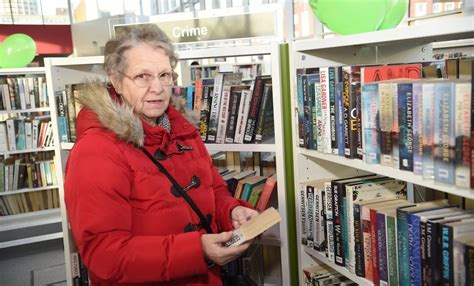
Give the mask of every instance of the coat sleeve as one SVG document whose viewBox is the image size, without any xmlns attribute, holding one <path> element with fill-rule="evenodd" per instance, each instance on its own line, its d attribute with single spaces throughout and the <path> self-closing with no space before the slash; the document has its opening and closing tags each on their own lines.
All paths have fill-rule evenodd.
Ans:
<svg viewBox="0 0 474 286">
<path fill-rule="evenodd" d="M 205 262 L 201 244 L 200 234 L 196 232 L 162 236 L 148 236 L 132 235 L 131 228 L 132 223 L 131 212 L 131 207 L 128 200 L 131 188 L 131 172 L 120 150 L 114 144 L 112 140 L 105 140 L 99 135 L 82 138 L 76 145 L 68 158 L 65 181 L 65 200 L 73 235 L 83 261 L 93 275 L 104 280 L 125 283 L 136 283 L 164 281 L 170 281 L 207 273 L 207 266 Z"/>
</svg>

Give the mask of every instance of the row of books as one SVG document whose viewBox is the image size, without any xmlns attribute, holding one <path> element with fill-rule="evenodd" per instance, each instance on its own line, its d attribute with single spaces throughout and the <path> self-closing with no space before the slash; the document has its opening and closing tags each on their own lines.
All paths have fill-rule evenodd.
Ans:
<svg viewBox="0 0 474 286">
<path fill-rule="evenodd" d="M 53 128 L 50 115 L 43 115 L 24 117 L 10 118 L 4 121 L 0 122 L 0 152 L 25 150 L 48 147 L 54 146 Z"/>
<path fill-rule="evenodd" d="M 325 265 L 311 265 L 313 266 L 304 267 L 303 270 L 304 280 L 305 286 L 326 285 L 324 286 L 334 285 L 332 286 L 340 285 L 338 286 L 347 285 L 358 285 L 353 282 L 346 277 L 329 267 Z"/>
<path fill-rule="evenodd" d="M 46 190 L 38 191 L 0 196 L 0 216 L 12 215 L 17 214 L 49 209 L 58 208 L 60 207 L 60 203 L 59 198 L 58 189 L 48 189 Z"/>
<path fill-rule="evenodd" d="M 45 76 L 18 76 L 14 77 L 8 76 L 10 77 L 0 77 L 0 93 L 1 97 L 0 106 L 0 110 L 23 110 L 35 108 L 48 107 L 49 105 L 48 96 L 46 87 Z"/>
<path fill-rule="evenodd" d="M 273 118 L 273 100 L 272 93 L 271 76 L 257 76 L 254 81 L 248 82 L 243 81 L 241 73 L 227 73 L 219 72 L 214 79 L 204 79 L 195 81 L 195 85 L 186 89 L 185 97 L 188 105 L 188 109 L 192 110 L 198 114 L 200 118 L 199 127 L 201 138 L 207 143 L 258 143 L 273 138 L 274 133 Z"/>
<path fill-rule="evenodd" d="M 368 280 L 373 281 L 375 285 L 435 285 L 440 282 L 444 285 L 463 285 L 467 281 L 471 281 L 474 274 L 471 269 L 474 262 L 469 254 L 473 252 L 474 218 L 472 211 L 466 211 L 443 200 L 420 203 L 412 203 L 406 200 L 406 188 L 404 182 L 376 175 L 363 176 L 334 180 L 326 179 L 301 182 L 299 191 L 300 199 L 301 243 L 306 246 L 325 253 L 329 260 Z"/>
<path fill-rule="evenodd" d="M 365 67 L 355 66 L 333 67 L 299 70 L 297 83 L 298 93 L 298 140 L 301 147 L 352 158 L 362 159 L 371 164 L 380 164 L 410 171 L 430 179 L 467 188 L 471 187 L 470 166 L 470 151 L 472 80 L 414 80 L 421 77 L 422 65 L 414 65 L 376 66 Z M 473 61 L 466 59 L 464 65 L 473 65 Z"/>
<path fill-rule="evenodd" d="M 26 162 L 21 159 L 10 159 L 0 162 L 0 192 L 45 187 L 57 185 L 57 181 L 54 160 L 40 161 L 32 161 Z"/>
<path fill-rule="evenodd" d="M 55 97 L 57 113 L 57 120 L 58 124 L 59 136 L 61 142 L 75 142 L 76 136 L 76 119 L 77 115 L 82 107 L 76 99 L 77 99 L 81 91 L 83 84 L 79 83 L 77 84 L 66 84 L 64 90 L 56 91 L 54 95 Z"/>
</svg>

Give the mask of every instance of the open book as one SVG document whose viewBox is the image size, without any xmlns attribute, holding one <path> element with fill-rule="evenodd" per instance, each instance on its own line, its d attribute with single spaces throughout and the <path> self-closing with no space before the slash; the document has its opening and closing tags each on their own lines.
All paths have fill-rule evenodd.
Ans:
<svg viewBox="0 0 474 286">
<path fill-rule="evenodd" d="M 281 217 L 276 208 L 270 207 L 258 215 L 252 218 L 244 224 L 239 228 L 234 230 L 231 239 L 225 243 L 225 246 L 237 246 L 261 234 L 272 226 L 281 221 Z"/>
</svg>

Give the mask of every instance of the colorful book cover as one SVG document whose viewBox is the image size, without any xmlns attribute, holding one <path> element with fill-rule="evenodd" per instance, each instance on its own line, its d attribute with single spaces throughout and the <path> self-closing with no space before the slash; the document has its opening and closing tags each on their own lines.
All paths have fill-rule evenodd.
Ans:
<svg viewBox="0 0 474 286">
<path fill-rule="evenodd" d="M 455 136 L 455 119 L 454 115 L 455 109 L 455 86 L 453 82 L 437 82 L 434 87 L 435 98 L 434 131 L 434 173 L 435 181 L 450 184 L 454 184 L 455 180 Z"/>
<path fill-rule="evenodd" d="M 372 66 L 367 66 L 362 69 L 362 77 L 363 83 L 368 83 L 381 81 L 386 80 L 407 78 L 416 79 L 421 79 L 422 73 L 421 68 L 421 64 L 403 64 L 399 65 L 394 65 Z"/>
<path fill-rule="evenodd" d="M 318 99 L 320 92 L 319 73 L 314 74 L 307 74 L 307 86 L 308 100 L 309 112 L 306 119 L 306 112 L 305 115 L 305 121 L 307 124 L 305 127 L 307 131 L 304 136 L 307 136 L 307 148 L 309 149 L 316 150 L 318 145 L 317 130 L 316 125 L 317 127 L 317 109 Z"/>
<path fill-rule="evenodd" d="M 325 204 L 326 225 L 327 233 L 326 231 L 327 237 L 326 236 L 327 246 L 327 256 L 329 260 L 330 261 L 334 263 L 335 259 L 334 252 L 334 234 L 333 215 L 332 194 L 332 190 L 331 183 L 329 182 L 325 182 L 325 197 L 326 195 Z"/>
<path fill-rule="evenodd" d="M 363 152 L 365 160 L 368 164 L 380 164 L 380 148 L 379 125 L 379 103 L 378 84 L 363 84 L 362 87 L 362 117 L 363 123 L 362 123 L 364 134 L 364 152 Z"/>
<path fill-rule="evenodd" d="M 413 98 L 412 83 L 399 83 L 397 88 L 398 94 L 398 116 L 399 138 L 399 162 L 400 170 L 413 171 Z"/>
<path fill-rule="evenodd" d="M 336 78 L 337 80 L 336 73 L 336 67 L 328 67 L 328 79 L 329 87 L 328 85 L 329 97 L 330 124 L 331 146 L 331 150 L 332 154 L 338 154 L 337 136 L 336 119 Z"/>
<path fill-rule="evenodd" d="M 336 154 L 340 156 L 344 156 L 344 118 L 343 95 L 343 83 L 341 82 L 337 82 L 339 83 L 336 83 L 335 93 L 336 99 L 336 128 L 337 148 L 337 152 Z"/>
<path fill-rule="evenodd" d="M 380 132 L 380 145 L 381 161 L 381 165 L 389 166 L 393 166 L 393 145 L 392 138 L 393 116 L 394 118 L 393 109 L 393 102 L 392 98 L 396 95 L 396 84 L 390 83 L 379 83 L 378 87 L 379 89 L 379 94 Z"/>
<path fill-rule="evenodd" d="M 304 128 L 305 124 L 304 115 L 304 105 L 303 84 L 303 70 L 298 68 L 297 73 L 297 100 L 298 128 L 298 143 L 299 147 L 305 147 L 305 135 Z"/>
<path fill-rule="evenodd" d="M 330 96 L 329 67 L 322 67 L 319 74 L 320 76 L 320 82 L 321 104 L 321 130 L 322 148 L 321 152 L 330 154 L 332 153 L 331 128 L 331 123 L 330 100 Z"/>
<path fill-rule="evenodd" d="M 399 271 L 399 281 L 400 285 L 410 285 L 410 265 L 409 263 L 410 259 L 409 255 L 408 224 L 408 216 L 409 214 L 437 208 L 447 205 L 447 200 L 438 200 L 440 201 L 435 201 L 420 203 L 415 206 L 400 208 L 397 209 L 397 238 Z"/>
<path fill-rule="evenodd" d="M 422 102 L 423 98 L 422 89 L 422 82 L 414 82 L 412 86 L 413 90 L 413 170 L 414 174 L 418 175 L 422 175 L 423 171 L 423 166 L 422 162 L 423 158 L 423 123 Z"/>
<path fill-rule="evenodd" d="M 470 188 L 470 183 L 471 149 L 470 143 L 471 137 L 471 96 L 472 98 L 471 89 L 471 83 L 467 82 L 456 83 L 455 92 L 455 116 L 455 182 L 456 186 L 467 188 Z"/>
<path fill-rule="evenodd" d="M 392 98 L 393 117 L 392 126 L 392 147 L 393 147 L 392 151 L 393 167 L 397 169 L 401 168 L 400 167 L 400 162 L 399 143 L 399 119 L 398 115 L 400 110 L 399 111 L 398 98 L 398 84 L 394 84 L 395 88 L 395 92 Z"/>
<path fill-rule="evenodd" d="M 343 86 L 343 95 L 344 117 L 344 132 L 345 158 L 357 158 L 357 142 L 358 138 L 357 129 L 357 93 L 360 93 L 360 66 L 342 66 Z"/>
<path fill-rule="evenodd" d="M 422 83 L 422 92 L 423 96 L 422 103 L 422 108 L 423 126 L 422 130 L 423 138 L 423 157 L 422 161 L 423 169 L 423 178 L 430 179 L 434 179 L 434 140 L 435 104 L 434 87 L 434 83 L 429 82 L 427 83 Z"/>
<path fill-rule="evenodd" d="M 379 177 L 367 182 L 367 181 L 353 183 L 346 185 L 347 213 L 345 213 L 345 217 L 347 220 L 348 248 L 349 252 L 348 259 L 348 268 L 350 272 L 355 273 L 356 256 L 355 235 L 354 204 L 363 201 L 371 200 L 382 197 L 387 199 L 392 198 L 398 198 L 396 199 L 406 198 L 406 182 L 396 180 L 389 178 Z"/>
</svg>

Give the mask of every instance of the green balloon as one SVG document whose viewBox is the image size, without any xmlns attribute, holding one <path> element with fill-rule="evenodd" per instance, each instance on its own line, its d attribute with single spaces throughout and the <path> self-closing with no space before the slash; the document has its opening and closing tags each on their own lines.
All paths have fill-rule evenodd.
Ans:
<svg viewBox="0 0 474 286">
<path fill-rule="evenodd" d="M 23 67 L 30 63 L 34 58 L 36 54 L 36 45 L 33 39 L 29 36 L 25 34 L 17 33 L 18 34 L 13 34 L 7 37 L 0 46 L 0 67 L 5 68 L 16 68 Z"/>
<path fill-rule="evenodd" d="M 334 32 L 342 35 L 346 35 L 367 32 L 376 31 L 384 19 L 387 9 L 387 2 L 382 0 L 309 0 L 313 12 L 320 22 Z"/>
<path fill-rule="evenodd" d="M 378 29 L 380 30 L 392 28 L 396 27 L 401 21 L 403 18 L 406 12 L 408 5 L 408 0 L 391 0 L 387 2 L 389 2 L 389 6 L 388 8 L 384 19 L 380 25 Z"/>
</svg>

